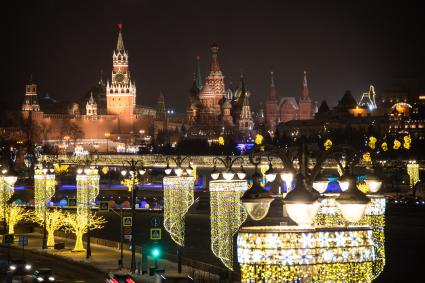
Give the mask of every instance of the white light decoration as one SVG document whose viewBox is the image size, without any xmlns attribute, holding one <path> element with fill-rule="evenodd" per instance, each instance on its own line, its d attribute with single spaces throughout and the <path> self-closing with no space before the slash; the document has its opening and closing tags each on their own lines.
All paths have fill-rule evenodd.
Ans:
<svg viewBox="0 0 425 283">
<path fill-rule="evenodd" d="M 367 186 L 367 190 L 372 193 L 376 193 L 381 189 L 382 185 L 383 182 L 377 176 L 373 174 L 368 174 L 365 180 L 366 186 Z"/>
<path fill-rule="evenodd" d="M 275 199 L 271 198 L 268 198 L 270 199 L 257 199 L 256 202 L 244 202 L 243 204 L 247 211 L 249 215 L 253 220 L 257 221 L 261 220 L 265 218 L 269 210 L 271 202 Z"/>
<path fill-rule="evenodd" d="M 179 165 L 178 167 L 175 167 L 174 170 L 175 173 L 178 177 L 182 175 L 183 171 L 183 167 L 182 169 Z"/>
<path fill-rule="evenodd" d="M 329 183 L 329 181 L 326 177 L 322 176 L 321 176 L 317 178 L 316 179 L 313 183 L 313 188 L 321 194 L 323 194 L 326 190 Z"/>
<path fill-rule="evenodd" d="M 188 210 L 194 201 L 194 193 L 193 189 L 194 185 L 194 177 L 185 177 L 167 176 L 163 178 L 164 192 L 164 226 L 166 231 L 170 233 L 170 235 L 174 242 L 180 246 L 184 246 L 185 226 L 184 218 Z"/>
<path fill-rule="evenodd" d="M 243 227 L 238 235 L 237 242 L 238 261 L 241 266 L 241 282 L 366 282 L 370 282 L 374 279 L 373 265 L 376 260 L 375 247 L 371 227 L 342 227 L 337 231 L 332 228 L 302 228 L 291 226 L 257 226 L 255 227 Z M 323 245 L 325 239 L 327 244 Z"/>
<path fill-rule="evenodd" d="M 346 180 L 338 180 L 339 185 L 341 190 L 344 191 L 346 191 L 347 190 L 349 186 L 349 182 Z"/>
<path fill-rule="evenodd" d="M 276 179 L 277 173 L 273 168 L 271 161 L 270 160 L 267 171 L 266 172 L 265 171 L 266 181 L 270 183 L 274 181 Z"/>
<path fill-rule="evenodd" d="M 96 198 L 99 193 L 99 183 L 100 177 L 97 169 L 92 167 L 84 169 L 84 174 L 77 174 L 76 178 L 77 184 L 77 192 L 76 196 L 77 206 L 77 213 L 88 216 L 90 212 L 90 205 L 94 202 Z"/>
<path fill-rule="evenodd" d="M 359 221 L 362 217 L 365 211 L 367 204 L 343 204 L 337 203 L 341 211 L 344 218 L 349 222 L 354 223 Z"/>
<path fill-rule="evenodd" d="M 246 220 L 247 214 L 241 204 L 240 198 L 247 189 L 247 182 L 244 180 L 233 180 L 229 181 L 223 180 L 209 182 L 210 195 L 211 217 L 211 247 L 215 256 L 217 256 L 228 269 L 233 270 L 233 236 L 238 230 L 241 224 Z"/>
</svg>

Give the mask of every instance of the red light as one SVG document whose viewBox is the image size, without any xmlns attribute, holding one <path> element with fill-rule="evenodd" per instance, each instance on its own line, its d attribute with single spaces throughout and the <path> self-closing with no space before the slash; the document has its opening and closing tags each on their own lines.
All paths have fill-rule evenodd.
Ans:
<svg viewBox="0 0 425 283">
<path fill-rule="evenodd" d="M 118 27 L 121 31 L 122 27 L 122 23 L 119 23 L 118 26 Z"/>
<path fill-rule="evenodd" d="M 200 60 L 200 56 L 198 54 L 196 57 L 196 60 Z"/>
<path fill-rule="evenodd" d="M 113 278 L 111 281 L 111 283 L 120 283 L 115 279 Z"/>
<path fill-rule="evenodd" d="M 129 278 L 127 278 L 126 281 L 128 283 L 135 283 L 135 281 L 133 279 Z"/>
</svg>

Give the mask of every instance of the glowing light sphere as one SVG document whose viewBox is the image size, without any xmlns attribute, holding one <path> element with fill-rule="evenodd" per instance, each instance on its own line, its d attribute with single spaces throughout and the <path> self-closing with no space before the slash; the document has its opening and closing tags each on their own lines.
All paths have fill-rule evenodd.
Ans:
<svg viewBox="0 0 425 283">
<path fill-rule="evenodd" d="M 211 247 L 215 256 L 217 256 L 228 269 L 233 270 L 233 236 L 238 230 L 241 224 L 246 220 L 247 214 L 241 203 L 240 198 L 247 189 L 247 182 L 244 180 L 233 180 L 229 181 L 225 180 L 219 180 L 209 182 L 210 194 L 211 218 Z"/>
<path fill-rule="evenodd" d="M 184 246 L 185 232 L 185 224 L 184 219 L 188 210 L 194 201 L 194 193 L 193 189 L 194 185 L 194 177 L 187 177 L 167 176 L 163 178 L 164 192 L 164 226 L 166 231 L 170 233 L 170 235 L 174 242 L 180 246 Z"/>
</svg>

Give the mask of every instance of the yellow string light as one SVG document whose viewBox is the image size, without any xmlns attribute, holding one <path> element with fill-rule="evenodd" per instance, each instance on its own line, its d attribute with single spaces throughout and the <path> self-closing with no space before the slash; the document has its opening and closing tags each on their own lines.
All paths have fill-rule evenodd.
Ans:
<svg viewBox="0 0 425 283">
<path fill-rule="evenodd" d="M 14 227 L 20 222 L 24 220 L 32 218 L 31 217 L 31 213 L 28 211 L 23 207 L 14 205 L 10 205 L 8 211 L 6 219 L 8 226 L 8 233 L 10 234 L 14 234 Z"/>
<path fill-rule="evenodd" d="M 328 150 L 332 147 L 333 143 L 330 139 L 327 139 L 324 144 L 325 151 L 326 150 Z"/>
<path fill-rule="evenodd" d="M 64 226 L 65 224 L 65 214 L 62 210 L 58 209 L 54 209 L 50 210 L 48 209 L 46 212 L 46 221 L 47 241 L 47 245 L 48 247 L 52 247 L 56 244 L 55 243 L 54 233 Z M 43 224 L 44 226 L 44 219 L 43 215 L 37 214 L 35 213 L 32 218 L 32 221 L 37 223 L 42 226 Z"/>
<path fill-rule="evenodd" d="M 388 144 L 385 142 L 384 141 L 381 145 L 381 147 L 384 152 L 388 150 Z"/>
<path fill-rule="evenodd" d="M 211 218 L 211 247 L 215 256 L 217 256 L 228 269 L 233 270 L 233 236 L 238 230 L 241 224 L 246 220 L 247 214 L 241 203 L 240 198 L 247 189 L 247 182 L 244 180 L 232 180 L 230 181 L 220 180 L 209 182 L 210 194 Z"/>
<path fill-rule="evenodd" d="M 419 164 L 415 163 L 408 163 L 407 166 L 407 173 L 409 176 L 409 182 L 410 188 L 413 188 L 416 184 L 416 183 L 420 181 L 419 176 Z"/>
<path fill-rule="evenodd" d="M 264 138 L 261 134 L 257 134 L 255 138 L 255 144 L 260 145 L 262 144 Z"/>
<path fill-rule="evenodd" d="M 401 144 L 402 143 L 398 140 L 396 138 L 393 143 L 393 148 L 394 150 L 398 150 L 400 148 Z"/>
<path fill-rule="evenodd" d="M 55 178 L 55 174 L 47 169 L 43 169 L 41 166 L 37 166 L 34 171 L 34 199 L 35 213 L 43 217 L 47 202 L 52 198 L 55 192 L 55 187 L 56 183 Z"/>
<path fill-rule="evenodd" d="M 83 174 L 77 174 L 76 178 L 77 184 L 77 193 L 76 197 L 77 205 L 77 213 L 85 215 L 88 213 L 88 209 L 91 203 L 93 203 L 99 193 L 99 182 L 100 176 L 99 178 L 98 170 L 93 168 L 86 168 Z"/>
<path fill-rule="evenodd" d="M 410 149 L 411 147 L 411 140 L 410 136 L 404 136 L 403 141 L 404 139 L 403 147 L 406 149 Z"/>
<path fill-rule="evenodd" d="M 185 177 L 169 176 L 163 178 L 164 192 L 164 226 L 166 231 L 170 233 L 170 235 L 174 242 L 180 246 L 184 246 L 185 232 L 185 223 L 184 219 L 188 210 L 194 201 L 194 193 L 193 189 L 194 185 L 194 177 Z"/>
<path fill-rule="evenodd" d="M 370 136 L 369 139 L 368 144 L 369 148 L 374 149 L 376 148 L 376 144 L 377 140 L 374 136 Z"/>
<path fill-rule="evenodd" d="M 225 141 L 223 137 L 221 135 L 218 139 L 218 144 L 222 146 L 224 145 Z"/>
<path fill-rule="evenodd" d="M 12 196 L 14 192 L 14 185 L 16 181 L 17 177 L 11 176 L 0 175 L 0 219 L 2 219 L 6 216 L 4 215 L 6 209 L 6 215 L 7 215 L 8 206 L 8 202 Z"/>
</svg>

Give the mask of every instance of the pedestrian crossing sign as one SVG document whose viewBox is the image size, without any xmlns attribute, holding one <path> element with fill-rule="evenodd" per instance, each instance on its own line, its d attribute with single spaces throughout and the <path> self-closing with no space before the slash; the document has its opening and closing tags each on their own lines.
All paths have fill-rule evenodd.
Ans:
<svg viewBox="0 0 425 283">
<path fill-rule="evenodd" d="M 99 212 L 108 212 L 109 210 L 109 202 L 107 201 L 99 201 Z"/>
<path fill-rule="evenodd" d="M 131 216 L 129 217 L 123 217 L 123 227 L 131 227 L 132 225 L 132 218 Z"/>
<path fill-rule="evenodd" d="M 162 238 L 161 228 L 150 228 L 150 240 L 161 240 Z"/>
</svg>

